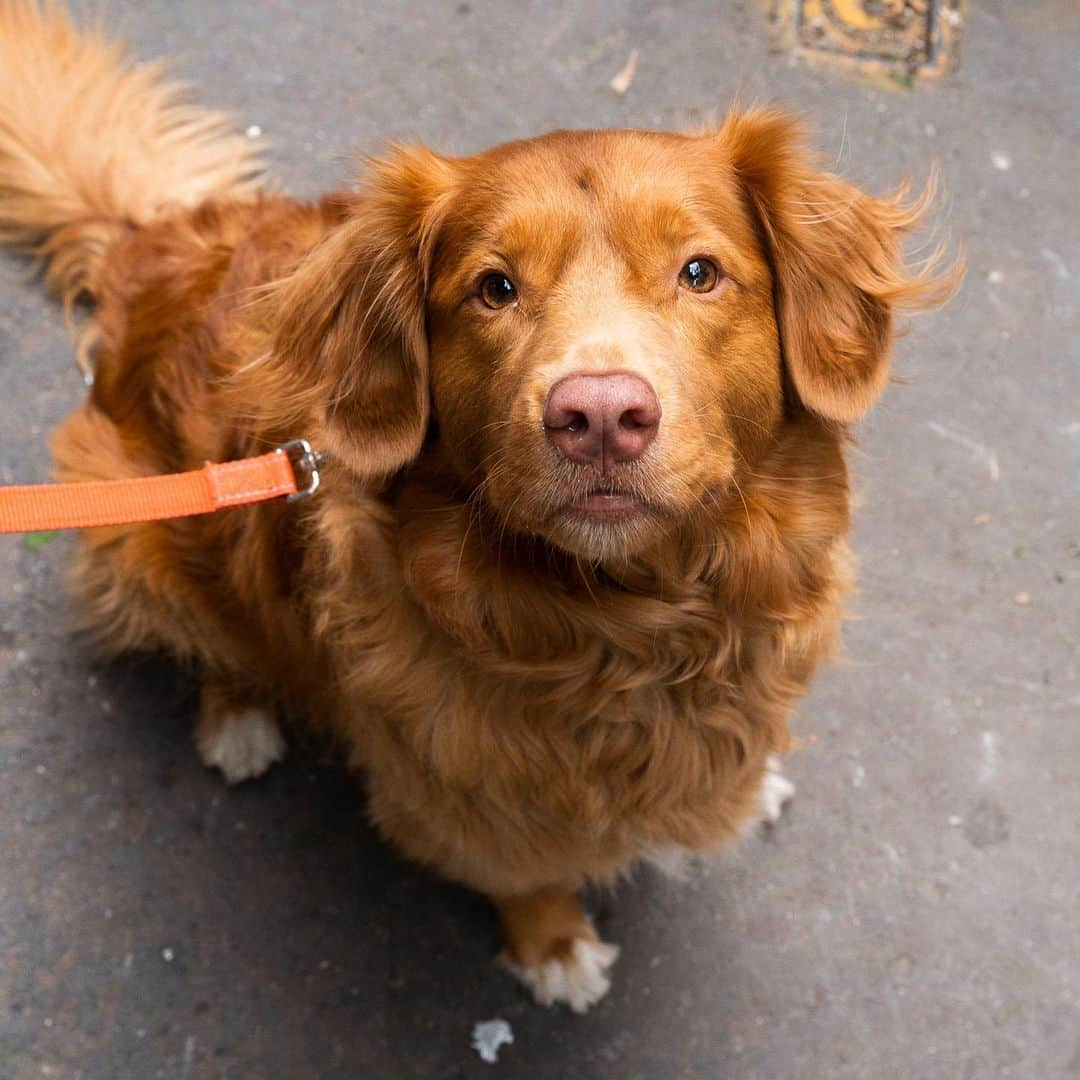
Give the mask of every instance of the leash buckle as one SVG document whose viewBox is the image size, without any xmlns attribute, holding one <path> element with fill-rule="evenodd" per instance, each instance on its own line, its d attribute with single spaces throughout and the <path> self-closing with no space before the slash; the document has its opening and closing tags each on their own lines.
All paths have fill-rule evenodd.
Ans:
<svg viewBox="0 0 1080 1080">
<path fill-rule="evenodd" d="M 277 448 L 277 453 L 283 453 L 287 456 L 296 479 L 298 491 L 285 497 L 287 502 L 295 502 L 308 498 L 316 493 L 321 484 L 320 468 L 325 460 L 325 455 L 314 451 L 309 442 L 302 438 L 296 438 L 283 444 Z"/>
</svg>

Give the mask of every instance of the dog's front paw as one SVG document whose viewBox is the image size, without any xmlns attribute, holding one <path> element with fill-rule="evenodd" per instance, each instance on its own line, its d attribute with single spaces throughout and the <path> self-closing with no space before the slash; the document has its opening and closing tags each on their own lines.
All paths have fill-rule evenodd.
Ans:
<svg viewBox="0 0 1080 1080">
<path fill-rule="evenodd" d="M 795 785 L 782 774 L 780 758 L 771 754 L 767 759 L 760 792 L 761 810 L 761 821 L 772 824 L 779 820 L 787 803 L 791 801 L 796 791 Z"/>
<path fill-rule="evenodd" d="M 507 969 L 529 989 L 538 1003 L 545 1005 L 565 1004 L 578 1013 L 584 1013 L 610 990 L 610 969 L 619 954 L 618 947 L 599 941 L 590 922 L 572 890 L 552 885 L 527 894 L 496 900 L 507 946 L 500 958 Z"/>
<path fill-rule="evenodd" d="M 282 759 L 286 750 L 286 744 L 277 722 L 272 713 L 264 708 L 249 708 L 221 712 L 211 718 L 205 717 L 197 729 L 196 742 L 201 757 L 206 766 L 219 768 L 229 783 L 233 784 L 261 776 L 273 763 Z"/>
<path fill-rule="evenodd" d="M 575 1013 L 584 1013 L 608 993 L 611 984 L 609 970 L 619 955 L 619 947 L 594 939 L 578 937 L 566 942 L 562 942 L 551 957 L 531 967 L 517 963 L 505 955 L 501 958 L 507 969 L 529 989 L 538 1003 L 547 1006 L 566 1003 Z"/>
</svg>

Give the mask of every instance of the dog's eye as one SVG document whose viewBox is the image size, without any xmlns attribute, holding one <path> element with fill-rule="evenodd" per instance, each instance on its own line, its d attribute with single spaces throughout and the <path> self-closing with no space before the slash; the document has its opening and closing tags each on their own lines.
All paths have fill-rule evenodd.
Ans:
<svg viewBox="0 0 1080 1080">
<path fill-rule="evenodd" d="M 518 295 L 515 287 L 508 277 L 500 273 L 490 273 L 481 281 L 480 294 L 483 301 L 489 308 L 496 309 L 504 308 L 516 302 Z"/>
<path fill-rule="evenodd" d="M 717 266 L 708 259 L 700 258 L 694 258 L 685 264 L 679 274 L 679 284 L 684 288 L 697 293 L 706 293 L 715 288 L 720 276 Z"/>
</svg>

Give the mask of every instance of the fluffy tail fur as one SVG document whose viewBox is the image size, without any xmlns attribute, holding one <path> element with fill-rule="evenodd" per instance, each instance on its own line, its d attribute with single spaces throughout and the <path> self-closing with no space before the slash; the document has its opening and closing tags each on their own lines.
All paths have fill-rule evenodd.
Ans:
<svg viewBox="0 0 1080 1080">
<path fill-rule="evenodd" d="M 95 299 L 104 252 L 127 227 L 144 225 L 178 207 L 194 204 L 214 194 L 238 195 L 253 189 L 261 166 L 257 142 L 231 133 L 227 116 L 184 103 L 182 86 L 164 80 L 161 62 L 135 66 L 125 59 L 121 46 L 106 37 L 99 25 L 80 29 L 57 0 L 0 0 L 0 242 L 13 246 L 42 263 L 48 285 L 61 297 L 68 312 L 79 297 Z"/>
</svg>

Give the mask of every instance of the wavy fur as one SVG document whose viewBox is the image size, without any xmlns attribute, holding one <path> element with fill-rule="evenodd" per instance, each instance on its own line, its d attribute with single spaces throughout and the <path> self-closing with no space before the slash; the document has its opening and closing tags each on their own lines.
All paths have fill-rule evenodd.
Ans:
<svg viewBox="0 0 1080 1080">
<path fill-rule="evenodd" d="M 121 44 L 106 37 L 100 26 L 77 28 L 66 9 L 51 0 L 0 0 L 0 243 L 9 244 L 45 265 L 47 285 L 63 300 L 69 318 L 77 298 L 99 296 L 99 273 L 107 251 L 123 232 L 217 195 L 238 197 L 253 191 L 262 166 L 259 143 L 233 133 L 227 115 L 186 104 L 182 84 L 166 81 L 163 62 L 134 65 L 125 59 Z M 84 367 L 93 333 L 79 348 Z"/>
</svg>

